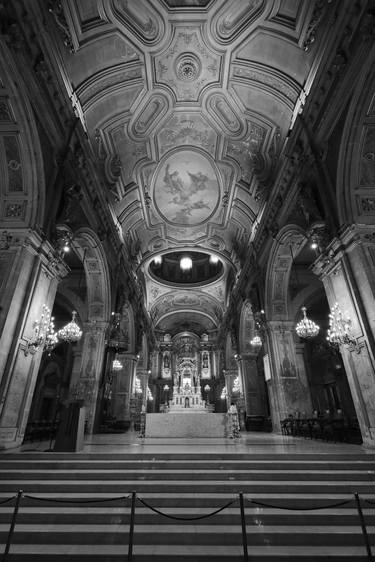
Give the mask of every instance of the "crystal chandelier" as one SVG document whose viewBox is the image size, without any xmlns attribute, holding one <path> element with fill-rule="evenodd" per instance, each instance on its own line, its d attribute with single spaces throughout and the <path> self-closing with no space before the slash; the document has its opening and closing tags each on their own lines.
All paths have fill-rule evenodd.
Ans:
<svg viewBox="0 0 375 562">
<path fill-rule="evenodd" d="M 336 346 L 343 345 L 347 345 L 355 347 L 357 346 L 357 342 L 351 335 L 351 330 L 352 322 L 348 314 L 344 314 L 338 304 L 339 303 L 335 303 L 335 306 L 331 307 L 331 311 L 329 315 L 329 328 L 327 332 L 327 340 L 332 344 Z"/>
<path fill-rule="evenodd" d="M 297 324 L 295 329 L 297 334 L 300 338 L 309 339 L 314 337 L 318 335 L 320 328 L 316 323 L 309 319 L 306 315 L 306 307 L 302 307 L 303 317 L 301 321 Z"/>
<path fill-rule="evenodd" d="M 117 353 L 116 352 L 115 358 L 112 363 L 112 370 L 115 371 L 119 371 L 123 368 L 123 364 L 119 361 Z"/>
<path fill-rule="evenodd" d="M 77 324 L 75 320 L 76 318 L 77 312 L 73 310 L 72 314 L 72 318 L 71 322 L 58 331 L 58 337 L 62 340 L 71 343 L 77 342 L 82 336 L 82 331 Z"/>
<path fill-rule="evenodd" d="M 51 316 L 51 310 L 44 304 L 42 308 L 42 313 L 39 319 L 35 321 L 33 325 L 34 329 L 34 337 L 28 342 L 24 352 L 26 356 L 30 353 L 34 354 L 41 349 L 45 349 L 51 351 L 58 342 L 56 333 L 54 330 L 54 320 Z"/>
<path fill-rule="evenodd" d="M 47 330 L 46 337 L 44 345 L 44 349 L 49 352 L 51 352 L 58 343 L 58 335 L 55 331 L 54 321 L 54 317 L 51 317 L 49 325 Z"/>
<path fill-rule="evenodd" d="M 260 334 L 257 334 L 251 339 L 250 344 L 256 349 L 254 350 L 259 350 L 262 346 L 262 341 L 260 336 L 258 335 Z"/>
</svg>

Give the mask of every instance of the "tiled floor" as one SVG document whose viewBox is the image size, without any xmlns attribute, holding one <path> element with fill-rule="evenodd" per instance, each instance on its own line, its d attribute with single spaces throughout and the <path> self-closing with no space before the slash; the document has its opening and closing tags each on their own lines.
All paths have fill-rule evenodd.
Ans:
<svg viewBox="0 0 375 562">
<path fill-rule="evenodd" d="M 269 433 L 260 433 L 254 432 L 242 434 L 239 440 L 234 440 L 227 438 L 149 438 L 143 439 L 139 438 L 137 433 L 128 432 L 121 434 L 95 434 L 86 437 L 82 453 L 125 453 L 129 454 L 150 453 L 195 453 L 208 452 L 228 454 L 237 453 L 247 453 L 252 452 L 257 454 L 268 453 L 296 453 L 300 454 L 313 452 L 320 453 L 343 453 L 355 455 L 361 453 L 374 453 L 374 449 L 367 449 L 359 445 L 340 443 L 328 443 L 316 440 L 290 437 Z M 50 442 L 29 442 L 16 449 L 11 450 L 8 452 L 45 451 L 49 448 Z"/>
</svg>

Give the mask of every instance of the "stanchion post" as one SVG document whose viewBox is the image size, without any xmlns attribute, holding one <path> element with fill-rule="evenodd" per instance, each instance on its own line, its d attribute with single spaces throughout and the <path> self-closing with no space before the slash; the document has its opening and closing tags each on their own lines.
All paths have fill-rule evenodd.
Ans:
<svg viewBox="0 0 375 562">
<path fill-rule="evenodd" d="M 132 491 L 131 502 L 130 524 L 129 528 L 128 549 L 128 562 L 132 562 L 133 554 L 133 540 L 134 530 L 135 510 L 136 492 Z"/>
<path fill-rule="evenodd" d="M 23 490 L 19 490 L 16 499 L 11 522 L 9 530 L 6 544 L 4 552 L 2 558 L 2 562 L 6 562 L 5 561 L 9 552 L 13 534 L 15 526 L 17 516 L 21 499 L 22 498 Z"/>
<path fill-rule="evenodd" d="M 358 513 L 360 520 L 362 531 L 362 533 L 364 541 L 366 548 L 368 560 L 372 562 L 374 561 L 372 554 L 369 538 L 367 532 L 366 525 L 361 506 L 358 492 L 355 492 L 354 494 Z"/>
<path fill-rule="evenodd" d="M 243 493 L 239 492 L 240 509 L 241 513 L 242 538 L 243 548 L 243 558 L 244 562 L 248 562 L 249 560 L 248 556 L 247 537 L 246 528 L 245 513 L 244 506 Z"/>
</svg>

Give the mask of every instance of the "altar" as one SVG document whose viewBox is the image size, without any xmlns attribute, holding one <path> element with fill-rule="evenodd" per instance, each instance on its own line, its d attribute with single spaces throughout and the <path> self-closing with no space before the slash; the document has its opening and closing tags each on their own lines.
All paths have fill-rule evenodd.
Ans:
<svg viewBox="0 0 375 562">
<path fill-rule="evenodd" d="M 195 413 L 181 411 L 177 413 L 170 412 L 166 413 L 147 413 L 146 418 L 145 437 L 162 438 L 168 437 L 171 438 L 199 438 L 226 437 L 226 427 L 227 417 L 225 413 L 208 413 L 191 410 Z"/>
<path fill-rule="evenodd" d="M 183 413 L 206 412 L 206 403 L 202 398 L 200 390 L 196 387 L 192 387 L 187 383 L 182 387 L 174 386 L 173 391 L 173 396 L 168 405 L 168 411 L 172 413 L 185 412 Z"/>
</svg>

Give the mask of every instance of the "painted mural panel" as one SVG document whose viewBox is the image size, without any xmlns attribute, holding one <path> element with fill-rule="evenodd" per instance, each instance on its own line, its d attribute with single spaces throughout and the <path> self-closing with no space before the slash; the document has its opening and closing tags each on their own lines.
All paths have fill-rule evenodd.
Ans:
<svg viewBox="0 0 375 562">
<path fill-rule="evenodd" d="M 219 195 L 219 182 L 217 174 L 209 160 L 199 153 L 189 150 L 185 150 L 173 154 L 167 158 L 159 169 L 155 178 L 154 191 L 155 204 L 160 214 L 168 221 L 173 224 L 192 226 L 199 224 L 207 220 L 213 213 L 218 203 Z"/>
</svg>

